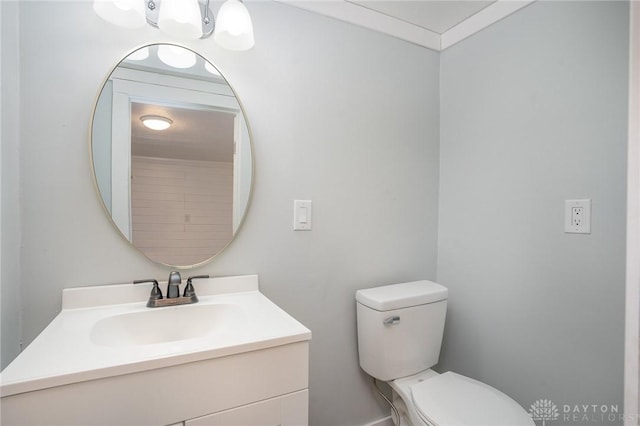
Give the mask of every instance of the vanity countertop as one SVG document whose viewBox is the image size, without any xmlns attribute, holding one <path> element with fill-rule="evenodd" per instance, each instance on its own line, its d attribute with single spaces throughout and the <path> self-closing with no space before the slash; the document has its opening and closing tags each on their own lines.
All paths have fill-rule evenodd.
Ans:
<svg viewBox="0 0 640 426">
<path fill-rule="evenodd" d="M 200 301 L 192 305 L 152 308 L 145 307 L 152 284 L 125 284 L 64 289 L 62 310 L 37 338 L 10 364 L 0 374 L 0 393 L 2 397 L 68 384 L 143 371 L 263 349 L 312 339 L 310 331 L 258 291 L 258 278 L 256 275 L 214 278 L 193 281 Z M 116 335 L 111 331 L 114 325 L 129 333 L 129 337 Z M 193 322 L 185 321 L 192 312 L 197 314 Z M 166 337 L 179 329 L 180 337 Z M 129 319 L 136 319 L 130 327 Z"/>
</svg>

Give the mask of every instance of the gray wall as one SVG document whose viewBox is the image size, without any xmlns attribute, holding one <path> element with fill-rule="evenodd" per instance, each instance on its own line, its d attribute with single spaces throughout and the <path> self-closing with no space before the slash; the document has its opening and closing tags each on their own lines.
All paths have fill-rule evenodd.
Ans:
<svg viewBox="0 0 640 426">
<path fill-rule="evenodd" d="M 451 369 L 497 386 L 526 407 L 543 397 L 558 403 L 622 403 L 624 224 L 627 33 L 627 4 L 618 2 L 548 2 L 534 4 L 455 46 L 441 55 L 388 37 L 276 3 L 250 2 L 258 43 L 252 51 L 240 54 L 222 51 L 209 39 L 188 44 L 221 68 L 242 99 L 255 137 L 256 184 L 247 220 L 236 241 L 215 261 L 193 272 L 219 275 L 259 273 L 263 292 L 313 331 L 311 358 L 311 424 L 318 425 L 362 424 L 388 414 L 385 406 L 375 399 L 357 363 L 353 294 L 355 289 L 412 279 L 436 277 L 451 290 L 441 369 Z M 131 281 L 135 278 L 167 275 L 168 269 L 149 262 L 124 242 L 105 216 L 96 195 L 88 157 L 88 127 L 93 104 L 109 69 L 129 51 L 146 42 L 171 41 L 150 28 L 127 32 L 108 25 L 95 16 L 89 2 L 21 2 L 19 19 L 2 1 L 2 364 L 15 355 L 20 337 L 29 343 L 59 311 L 61 288 Z M 593 199 L 592 235 L 571 235 L 561 232 L 565 198 Z M 314 231 L 291 232 L 292 199 L 314 200 Z M 7 48 L 7 32 L 20 30 L 19 45 Z M 7 58 L 21 58 L 7 72 Z"/>
<path fill-rule="evenodd" d="M 623 368 L 626 135 L 628 63 L 628 4 L 624 2 L 538 2 L 442 53 L 441 60 L 441 154 L 438 280 L 450 289 L 448 320 L 440 369 L 455 370 L 499 387 L 527 408 L 541 398 L 550 399 L 557 404 L 617 404 L 622 412 Z M 592 198 L 592 235 L 563 234 L 564 199 Z M 616 424 L 590 421 L 583 424 Z M 562 417 L 553 424 L 564 424 Z M 571 420 L 565 424 L 582 424 Z"/>
<path fill-rule="evenodd" d="M 274 2 L 253 2 L 248 4 L 254 21 L 257 45 L 247 53 L 222 52 L 210 39 L 187 44 L 219 66 L 241 98 L 253 130 L 256 164 L 254 193 L 244 227 L 228 250 L 208 265 L 191 272 L 218 275 L 259 273 L 263 292 L 313 331 L 311 355 L 311 423 L 317 425 L 361 424 L 386 415 L 386 408 L 370 394 L 368 378 L 359 370 L 356 347 L 354 290 L 401 280 L 436 277 L 439 98 L 439 54 L 401 41 Z M 153 28 L 129 31 L 110 26 L 95 15 L 89 2 L 21 2 L 20 37 L 21 168 L 22 206 L 22 252 L 23 338 L 28 344 L 60 310 L 61 290 L 66 287 L 123 282 L 153 276 L 164 279 L 170 270 L 152 263 L 126 244 L 105 215 L 95 193 L 88 152 L 89 121 L 94 102 L 108 72 L 127 52 L 146 42 L 171 41 Z M 292 232 L 293 199 L 312 199 L 314 227 L 312 232 Z"/>
<path fill-rule="evenodd" d="M 0 2 L 1 19 L 0 23 L 1 57 L 0 61 L 1 73 L 0 88 L 1 110 L 1 201 L 0 206 L 1 228 L 0 313 L 0 368 L 4 368 L 19 352 L 21 336 L 20 248 L 21 228 L 20 212 L 19 163 L 19 120 L 20 116 L 19 81 L 19 65 L 18 19 L 19 11 L 16 2 Z"/>
</svg>

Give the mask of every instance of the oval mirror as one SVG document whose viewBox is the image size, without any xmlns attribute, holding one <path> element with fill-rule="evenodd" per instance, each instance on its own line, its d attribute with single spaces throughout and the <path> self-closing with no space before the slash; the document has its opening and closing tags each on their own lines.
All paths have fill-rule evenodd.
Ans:
<svg viewBox="0 0 640 426">
<path fill-rule="evenodd" d="M 244 218 L 250 198 L 253 175 L 252 148 L 248 123 L 235 93 L 213 64 L 189 49 L 169 44 L 144 46 L 125 57 L 111 72 L 101 90 L 94 110 L 91 129 L 91 154 L 95 183 L 104 207 L 114 226 L 129 242 L 151 260 L 171 267 L 186 268 L 206 263 L 219 253 L 233 240 Z"/>
</svg>

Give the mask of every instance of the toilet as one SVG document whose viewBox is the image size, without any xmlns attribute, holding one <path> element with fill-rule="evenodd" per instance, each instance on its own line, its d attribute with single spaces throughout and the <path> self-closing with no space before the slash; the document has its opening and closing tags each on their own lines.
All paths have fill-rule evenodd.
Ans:
<svg viewBox="0 0 640 426">
<path fill-rule="evenodd" d="M 430 369 L 438 362 L 444 329 L 448 292 L 443 285 L 424 280 L 360 290 L 356 292 L 357 320 L 359 360 L 361 368 L 375 379 L 387 382 L 393 390 L 393 404 L 396 408 L 400 419 L 392 418 L 398 426 L 535 426 L 532 418 L 519 404 L 502 392 L 484 383 L 453 372 L 438 373 Z"/>
</svg>

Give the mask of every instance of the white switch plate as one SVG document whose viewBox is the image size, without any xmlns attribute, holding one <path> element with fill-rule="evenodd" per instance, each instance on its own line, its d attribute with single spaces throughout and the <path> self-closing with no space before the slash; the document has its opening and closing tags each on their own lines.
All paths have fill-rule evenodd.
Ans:
<svg viewBox="0 0 640 426">
<path fill-rule="evenodd" d="M 294 219 L 293 230 L 311 230 L 312 228 L 311 224 L 312 214 L 312 200 L 294 200 Z"/>
<path fill-rule="evenodd" d="M 582 199 L 580 200 L 565 200 L 565 233 L 580 233 L 591 234 L 591 199 Z"/>
</svg>

